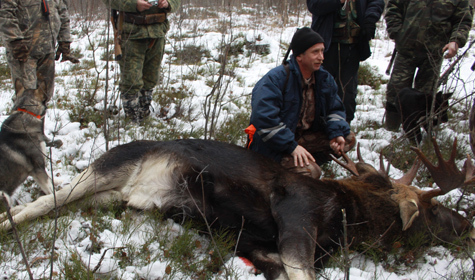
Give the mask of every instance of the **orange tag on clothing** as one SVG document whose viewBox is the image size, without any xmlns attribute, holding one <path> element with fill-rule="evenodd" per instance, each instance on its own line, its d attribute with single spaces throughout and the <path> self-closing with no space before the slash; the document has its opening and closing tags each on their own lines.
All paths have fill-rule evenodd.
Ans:
<svg viewBox="0 0 475 280">
<path fill-rule="evenodd" d="M 244 130 L 247 135 L 248 133 L 249 139 L 248 144 L 247 146 L 248 150 L 253 140 L 253 137 L 256 131 L 256 128 L 252 124 L 250 125 Z"/>
</svg>

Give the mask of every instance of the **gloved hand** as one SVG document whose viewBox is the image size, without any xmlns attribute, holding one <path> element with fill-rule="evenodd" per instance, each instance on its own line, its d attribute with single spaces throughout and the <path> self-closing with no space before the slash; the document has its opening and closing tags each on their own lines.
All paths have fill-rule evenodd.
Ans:
<svg viewBox="0 0 475 280">
<path fill-rule="evenodd" d="M 70 51 L 70 42 L 59 42 L 59 44 L 58 48 L 56 52 L 55 60 L 60 60 L 58 59 L 62 56 L 61 62 L 67 61 L 71 61 L 73 63 L 79 63 L 79 59 L 78 59 L 75 57 L 71 56 Z"/>
<path fill-rule="evenodd" d="M 30 51 L 29 45 L 29 41 L 22 39 L 21 39 L 10 42 L 10 46 L 13 57 L 21 62 L 26 62 L 28 58 Z"/>
<path fill-rule="evenodd" d="M 367 40 L 369 40 L 374 39 L 375 35 L 376 25 L 375 23 L 364 22 L 366 23 L 363 23 L 363 34 Z"/>
</svg>

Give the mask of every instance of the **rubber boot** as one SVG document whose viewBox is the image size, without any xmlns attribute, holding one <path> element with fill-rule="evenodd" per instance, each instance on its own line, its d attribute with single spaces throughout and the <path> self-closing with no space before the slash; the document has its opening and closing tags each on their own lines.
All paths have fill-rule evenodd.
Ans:
<svg viewBox="0 0 475 280">
<path fill-rule="evenodd" d="M 139 99 L 135 93 L 135 95 L 131 94 L 121 94 L 121 98 L 122 104 L 126 118 L 135 123 L 139 123 L 140 122 L 139 113 Z"/>
<path fill-rule="evenodd" d="M 397 108 L 394 104 L 386 102 L 385 123 L 385 128 L 386 130 L 395 132 L 399 131 L 399 128 L 401 124 L 401 116 L 397 109 Z"/>
<path fill-rule="evenodd" d="M 138 116 L 140 121 L 142 121 L 149 116 L 150 116 L 152 107 L 151 109 L 152 94 L 153 90 L 149 90 L 141 89 L 139 93 L 139 99 Z"/>
</svg>

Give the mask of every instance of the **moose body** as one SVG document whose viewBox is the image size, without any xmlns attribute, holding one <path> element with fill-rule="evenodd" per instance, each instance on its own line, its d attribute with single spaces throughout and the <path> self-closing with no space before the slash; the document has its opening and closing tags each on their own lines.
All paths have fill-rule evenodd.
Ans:
<svg viewBox="0 0 475 280">
<path fill-rule="evenodd" d="M 412 88 L 404 88 L 398 93 L 397 98 L 402 118 L 402 126 L 408 138 L 414 143 L 420 143 L 422 139 L 421 129 L 422 127 L 427 131 L 429 127 L 430 120 L 428 119 L 431 109 L 433 101 L 433 96 L 419 91 Z M 439 122 L 444 123 L 448 121 L 447 111 L 449 107 L 449 103 L 448 101 L 452 94 L 451 93 L 445 94 L 438 92 L 435 98 L 435 115 L 432 119 L 432 123 L 435 127 Z"/>
<path fill-rule="evenodd" d="M 238 254 L 247 258 L 269 279 L 315 280 L 315 267 L 323 264 L 328 252 L 342 244 L 343 220 L 343 208 L 346 213 L 349 239 L 354 239 L 353 244 L 371 239 L 390 245 L 393 240 L 409 235 L 415 231 L 436 232 L 439 238 L 450 242 L 472 229 L 472 225 L 459 214 L 440 205 L 435 212 L 431 207 L 416 205 L 419 214 L 413 217 L 417 220 L 407 229 L 401 217 L 399 203 L 390 195 L 400 193 L 393 188 L 393 183 L 386 177 L 375 171 L 362 171 L 360 176 L 341 180 L 317 180 L 301 175 L 288 172 L 279 165 L 261 155 L 237 146 L 214 141 L 200 140 L 178 140 L 169 142 L 139 141 L 115 147 L 107 152 L 73 180 L 70 185 L 56 192 L 57 205 L 62 205 L 81 198 L 89 197 L 99 203 L 116 200 L 126 201 L 128 206 L 144 210 L 158 208 L 165 213 L 182 213 L 188 217 L 201 220 L 205 218 L 213 226 L 224 227 L 241 233 L 237 248 Z M 53 195 L 45 195 L 30 203 L 12 208 L 13 220 L 18 223 L 36 218 L 49 212 L 54 206 Z M 9 222 L 3 218 L 2 228 L 10 228 Z"/>
</svg>

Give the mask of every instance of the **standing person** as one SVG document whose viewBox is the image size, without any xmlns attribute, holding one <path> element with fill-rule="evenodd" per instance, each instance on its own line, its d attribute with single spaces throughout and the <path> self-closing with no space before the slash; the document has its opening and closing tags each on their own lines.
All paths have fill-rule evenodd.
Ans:
<svg viewBox="0 0 475 280">
<path fill-rule="evenodd" d="M 384 9 L 384 0 L 307 0 L 307 5 L 309 10 L 312 14 L 312 29 L 323 36 L 325 43 L 325 60 L 323 64 L 324 68 L 334 77 L 338 86 L 338 93 L 344 104 L 346 112 L 346 119 L 349 124 L 354 118 L 356 107 L 356 102 L 358 79 L 358 72 L 360 61 L 366 60 L 371 54 L 369 41 L 375 37 L 376 23 L 380 18 Z"/>
<path fill-rule="evenodd" d="M 15 86 L 17 79 L 25 89 L 37 89 L 40 84 L 45 83 L 46 89 L 40 101 L 46 103 L 52 98 L 54 91 L 55 61 L 62 57 L 62 61 L 70 61 L 78 64 L 78 59 L 71 56 L 70 51 L 71 38 L 70 33 L 70 22 L 67 2 L 63 0 L 32 1 L 20 0 L 2 0 L 0 11 L 0 35 L 6 49 L 6 57 L 11 70 L 12 81 Z M 13 101 L 19 100 L 24 91 L 15 92 Z M 56 42 L 58 46 L 55 54 Z"/>
<path fill-rule="evenodd" d="M 385 17 L 389 37 L 394 40 L 397 53 L 387 89 L 386 115 L 385 126 L 388 130 L 397 131 L 401 123 L 400 104 L 396 104 L 396 97 L 399 91 L 407 87 L 412 87 L 421 92 L 432 95 L 437 91 L 436 85 L 438 81 L 443 58 L 450 58 L 455 56 L 459 48 L 465 45 L 471 28 L 473 16 L 473 9 L 467 0 L 444 1 L 440 0 L 389 0 Z M 414 76 L 417 68 L 417 74 Z"/>
<path fill-rule="evenodd" d="M 324 59 L 324 39 L 307 26 L 296 31 L 292 38 L 290 47 L 293 54 L 286 63 L 271 70 L 262 78 L 258 82 L 252 92 L 252 111 L 250 119 L 250 126 L 245 130 L 249 135 L 249 148 L 270 158 L 280 163 L 289 170 L 316 178 L 320 178 L 321 172 L 319 165 L 329 160 L 329 153 L 340 155 L 342 151 L 346 152 L 354 146 L 356 141 L 354 135 L 345 119 L 344 107 L 337 93 L 338 89 L 333 77 L 321 67 Z"/>
<path fill-rule="evenodd" d="M 166 35 L 170 27 L 169 21 L 166 14 L 177 11 L 182 0 L 162 0 L 149 2 L 144 0 L 103 0 L 107 6 L 119 13 L 117 26 L 121 37 L 120 41 L 122 53 L 122 58 L 119 62 L 121 73 L 120 78 L 119 89 L 123 108 L 126 115 L 131 121 L 139 123 L 150 115 L 150 106 L 152 99 L 153 88 L 157 85 L 159 77 L 159 68 L 164 54 Z"/>
</svg>

